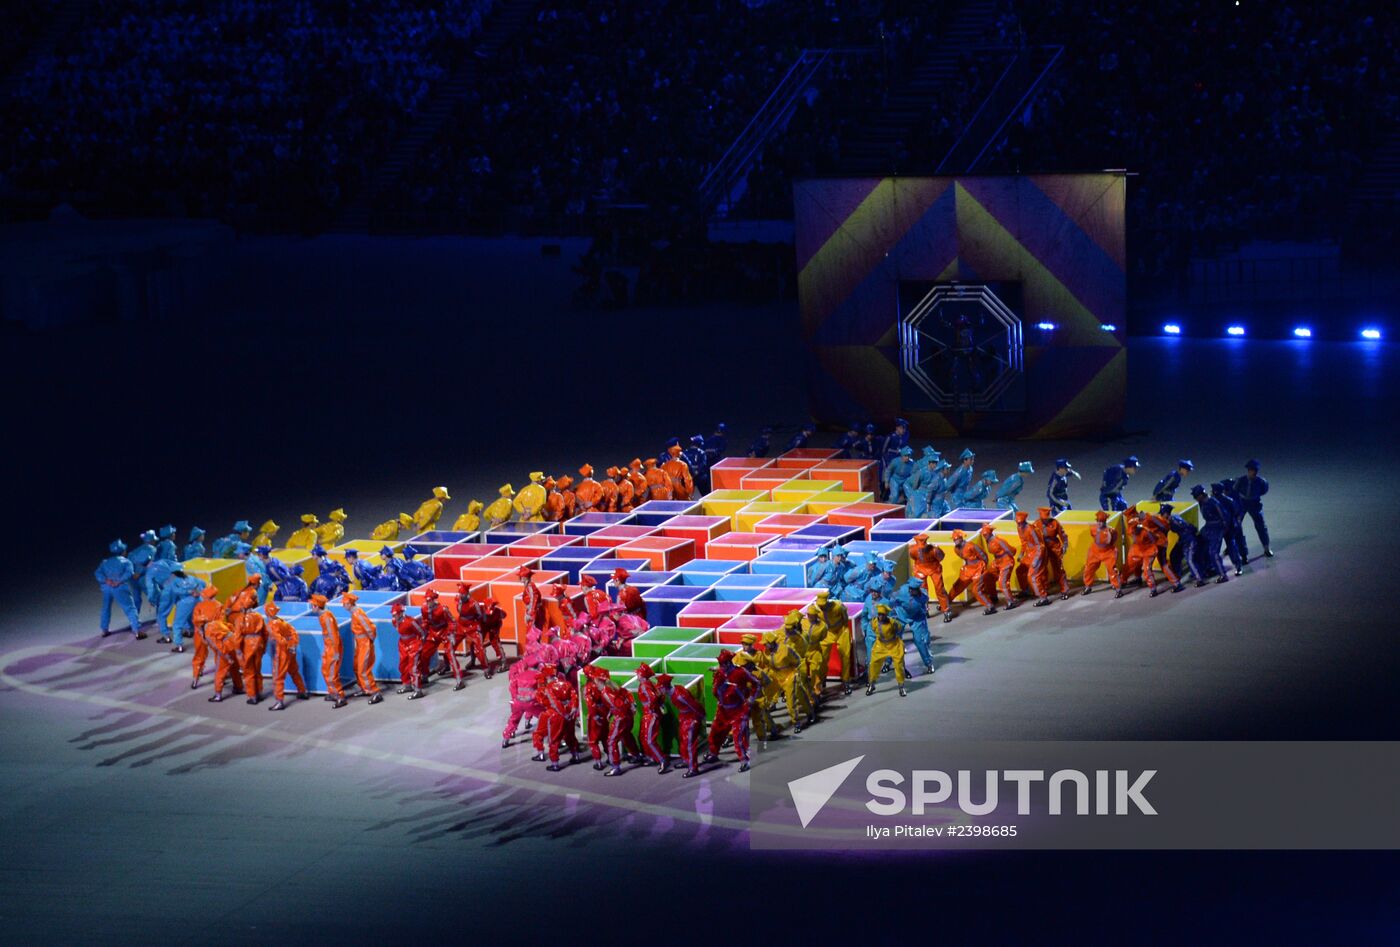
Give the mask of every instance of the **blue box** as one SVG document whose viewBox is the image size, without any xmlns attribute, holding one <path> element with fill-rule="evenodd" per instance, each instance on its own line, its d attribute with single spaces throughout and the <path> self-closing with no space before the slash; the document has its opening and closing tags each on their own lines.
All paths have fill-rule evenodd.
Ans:
<svg viewBox="0 0 1400 947">
<path fill-rule="evenodd" d="M 813 539 L 824 540 L 839 544 L 850 543 L 864 538 L 864 530 L 858 526 L 848 526 L 833 524 L 814 524 L 802 528 L 788 535 L 794 539 Z"/>
<path fill-rule="evenodd" d="M 880 541 L 901 542 L 906 544 L 919 534 L 933 531 L 940 528 L 938 519 L 907 519 L 890 517 L 876 522 L 872 527 L 870 537 L 871 541 Z"/>
<path fill-rule="evenodd" d="M 310 609 L 310 605 L 306 602 L 288 601 L 278 601 L 279 614 L 278 617 L 289 622 L 308 613 Z"/>
<path fill-rule="evenodd" d="M 632 512 L 638 525 L 653 527 L 662 525 L 666 520 L 678 515 L 701 515 L 702 504 L 698 501 L 650 500 L 634 508 Z"/>
<path fill-rule="evenodd" d="M 642 571 L 638 572 L 630 572 L 628 583 L 641 589 L 671 585 L 679 585 L 678 574 L 673 571 Z"/>
<path fill-rule="evenodd" d="M 648 624 L 654 627 L 676 625 L 677 616 L 681 609 L 692 602 L 712 599 L 715 591 L 706 587 L 670 584 L 653 587 L 643 592 L 643 600 L 646 606 L 646 615 Z"/>
<path fill-rule="evenodd" d="M 684 585 L 708 587 L 720 576 L 740 572 L 747 572 L 747 562 L 738 561 L 695 559 L 678 566 L 675 571 L 680 577 L 680 582 Z"/>
<path fill-rule="evenodd" d="M 813 559 L 817 550 L 830 547 L 835 544 L 829 540 L 820 540 L 813 538 L 796 538 L 787 536 L 773 542 L 764 547 L 765 553 L 779 551 L 802 551 L 813 552 Z"/>
<path fill-rule="evenodd" d="M 316 693 L 326 693 L 326 684 L 321 672 L 323 637 L 317 615 L 306 614 L 289 621 L 298 634 L 297 664 L 309 691 Z M 389 619 L 386 607 L 383 616 L 368 613 L 376 625 L 374 677 L 378 683 L 399 682 L 398 653 L 398 632 Z M 355 639 L 347 621 L 341 621 L 342 658 L 340 664 L 340 680 L 348 693 L 355 688 L 354 663 Z M 270 695 L 276 644 L 269 641 L 262 668 Z"/>
<path fill-rule="evenodd" d="M 360 606 L 369 611 L 376 606 L 389 606 L 397 602 L 407 602 L 407 592 L 384 590 L 363 590 L 355 593 L 358 597 Z"/>
<path fill-rule="evenodd" d="M 783 577 L 788 587 L 801 588 L 807 587 L 807 575 L 809 566 L 817 561 L 815 554 L 809 551 L 793 550 L 775 550 L 766 552 L 750 562 L 750 568 L 753 573 L 761 575 L 777 575 Z"/>
<path fill-rule="evenodd" d="M 581 545 L 576 545 L 561 548 L 542 557 L 542 568 L 553 571 L 562 571 L 568 573 L 570 584 L 577 584 L 581 577 L 583 569 L 598 560 L 612 560 L 615 556 L 615 547 L 593 547 Z"/>
<path fill-rule="evenodd" d="M 951 511 L 939 520 L 939 530 L 962 529 L 970 535 L 979 531 L 982 525 L 1010 518 L 1012 515 L 1010 511 L 995 509 L 973 508 L 959 508 Z"/>
<path fill-rule="evenodd" d="M 479 542 L 480 533 L 471 531 L 441 530 L 432 530 L 420 534 L 408 540 L 407 543 L 421 547 L 423 543 L 434 544 L 452 544 L 460 542 Z"/>
<path fill-rule="evenodd" d="M 752 601 L 765 590 L 788 584 L 784 576 L 776 574 L 733 573 L 717 577 L 712 589 L 716 601 Z"/>
<path fill-rule="evenodd" d="M 635 523 L 635 515 L 631 513 L 590 512 L 575 517 L 564 523 L 563 534 L 568 535 L 576 535 L 585 536 L 611 525 L 630 524 Z"/>
<path fill-rule="evenodd" d="M 625 569 L 629 573 L 639 573 L 649 571 L 650 561 L 646 559 L 631 559 L 613 558 L 594 562 L 584 567 L 581 574 L 593 576 L 599 588 L 603 588 L 610 579 L 614 571 L 619 568 Z"/>
</svg>

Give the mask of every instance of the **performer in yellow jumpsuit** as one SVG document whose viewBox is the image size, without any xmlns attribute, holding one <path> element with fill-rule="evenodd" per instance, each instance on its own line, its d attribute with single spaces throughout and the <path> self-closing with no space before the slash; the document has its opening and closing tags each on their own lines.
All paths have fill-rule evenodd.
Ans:
<svg viewBox="0 0 1400 947">
<path fill-rule="evenodd" d="M 817 593 L 816 602 L 827 628 L 827 634 L 821 645 L 827 662 L 834 647 L 841 657 L 841 678 L 844 694 L 850 695 L 853 670 L 852 661 L 853 631 L 849 614 L 845 604 L 838 598 L 833 598 L 827 589 L 820 589 Z M 823 668 L 829 666 L 824 662 Z"/>
<path fill-rule="evenodd" d="M 272 546 L 276 535 L 280 530 L 280 526 L 274 521 L 270 519 L 263 523 L 255 537 L 251 543 L 254 549 L 262 545 Z"/>
<path fill-rule="evenodd" d="M 310 549 L 317 545 L 317 527 L 320 521 L 314 514 L 308 513 L 302 515 L 300 519 L 303 525 L 291 534 L 286 544 L 286 548 L 293 549 Z"/>
<path fill-rule="evenodd" d="M 514 490 L 511 484 L 506 484 L 498 489 L 498 499 L 494 501 L 485 508 L 484 513 L 485 521 L 484 528 L 488 530 L 498 528 L 509 521 L 513 508 L 512 499 L 514 495 Z"/>
<path fill-rule="evenodd" d="M 741 637 L 742 648 L 734 658 L 734 665 L 744 667 L 758 679 L 760 686 L 755 696 L 751 722 L 761 745 L 766 745 L 767 740 L 781 729 L 772 720 L 772 710 L 782 693 L 773 678 L 770 655 L 756 648 L 757 638 L 754 634 L 746 634 Z M 771 640 L 765 635 L 765 645 Z"/>
<path fill-rule="evenodd" d="M 808 688 L 814 707 L 820 703 L 823 697 L 827 669 L 830 653 L 830 645 L 826 645 L 826 652 L 823 656 L 823 643 L 829 634 L 819 606 L 814 601 L 807 608 L 801 623 L 803 635 L 806 641 L 807 651 L 804 661 L 804 672 L 807 678 Z"/>
<path fill-rule="evenodd" d="M 459 531 L 478 531 L 481 527 L 481 514 L 484 508 L 481 501 L 474 499 L 469 502 L 466 512 L 458 516 L 454 522 L 453 529 Z"/>
<path fill-rule="evenodd" d="M 345 536 L 344 522 L 348 518 L 343 508 L 338 508 L 328 513 L 328 521 L 320 525 L 317 529 L 318 544 L 326 548 L 331 548 L 341 543 Z"/>
<path fill-rule="evenodd" d="M 900 697 L 906 696 L 904 680 L 904 661 L 903 624 L 893 617 L 889 605 L 879 603 L 876 607 L 876 617 L 872 623 L 873 645 L 869 658 L 867 695 L 875 693 L 878 676 L 886 658 L 891 658 Z"/>
<path fill-rule="evenodd" d="M 376 540 L 387 541 L 396 540 L 402 530 L 411 530 L 414 522 L 412 517 L 406 513 L 400 513 L 397 518 L 377 524 L 371 532 L 370 538 Z"/>
<path fill-rule="evenodd" d="M 432 497 L 421 504 L 413 515 L 413 525 L 417 532 L 422 533 L 434 529 L 443 512 L 444 500 L 450 500 L 450 496 L 445 486 L 438 486 L 433 488 Z"/>
<path fill-rule="evenodd" d="M 787 615 L 781 633 L 778 638 L 778 647 L 772 658 L 774 678 L 783 692 L 789 715 L 794 724 L 794 732 L 799 732 L 814 719 L 814 709 L 808 692 L 805 662 L 807 649 L 799 612 L 794 610 Z"/>
<path fill-rule="evenodd" d="M 544 478 L 543 472 L 532 472 L 528 475 L 531 482 L 517 494 L 513 502 L 513 508 L 518 515 L 518 520 L 526 522 L 543 522 L 542 511 L 544 507 L 547 493 L 541 483 Z"/>
</svg>

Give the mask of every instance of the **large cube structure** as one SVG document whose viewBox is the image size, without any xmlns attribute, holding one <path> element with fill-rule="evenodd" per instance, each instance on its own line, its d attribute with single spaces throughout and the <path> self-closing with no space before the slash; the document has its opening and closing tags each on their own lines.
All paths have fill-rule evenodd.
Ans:
<svg viewBox="0 0 1400 947">
<path fill-rule="evenodd" d="M 233 559 L 218 559 L 204 557 L 183 561 L 182 568 L 186 574 L 198 578 L 217 589 L 219 600 L 226 601 L 246 584 L 246 568 L 243 560 Z"/>
<path fill-rule="evenodd" d="M 732 518 L 744 507 L 752 502 L 770 499 L 768 491 L 735 489 L 715 490 L 701 499 L 705 516 L 720 516 Z"/>
<path fill-rule="evenodd" d="M 808 512 L 828 516 L 829 521 L 830 515 L 834 510 L 854 504 L 869 504 L 874 502 L 873 494 L 868 492 L 854 492 L 839 490 L 829 490 L 817 495 L 810 496 L 807 501 Z"/>
<path fill-rule="evenodd" d="M 473 542 L 479 540 L 480 533 L 476 531 L 454 530 L 431 530 L 417 535 L 406 541 L 408 544 L 419 546 L 426 544 L 454 544 L 462 542 Z"/>
<path fill-rule="evenodd" d="M 939 520 L 930 518 L 888 518 L 875 523 L 871 528 L 869 538 L 873 541 L 902 542 L 907 543 L 920 533 L 930 532 L 940 528 Z"/>
<path fill-rule="evenodd" d="M 540 562 L 543 568 L 568 573 L 570 582 L 578 582 L 585 568 L 592 566 L 603 568 L 608 560 L 615 558 L 615 547 L 605 547 L 587 546 L 580 543 L 558 549 L 545 555 Z"/>
<path fill-rule="evenodd" d="M 783 536 L 765 547 L 765 552 L 782 550 L 787 551 L 804 551 L 814 553 L 821 548 L 828 548 L 833 544 L 829 541 L 825 541 L 812 538 L 805 539 L 793 536 Z"/>
<path fill-rule="evenodd" d="M 699 500 L 649 500 L 634 508 L 632 513 L 638 525 L 656 527 L 664 525 L 667 521 L 676 516 L 695 515 L 700 513 L 701 507 Z"/>
<path fill-rule="evenodd" d="M 714 629 L 739 615 L 752 613 L 754 609 L 752 602 L 742 601 L 729 601 L 703 600 L 693 602 L 682 608 L 677 617 L 677 623 L 681 626 L 708 629 Z"/>
<path fill-rule="evenodd" d="M 275 559 L 290 569 L 299 563 L 303 568 L 302 580 L 309 586 L 319 575 L 319 566 L 317 560 L 308 549 L 274 549 L 271 554 L 271 558 Z"/>
<path fill-rule="evenodd" d="M 656 533 L 656 528 L 640 526 L 631 523 L 608 526 L 590 533 L 584 538 L 585 545 L 608 547 L 618 547 Z"/>
<path fill-rule="evenodd" d="M 807 471 L 806 476 L 814 480 L 834 480 L 840 484 L 840 489 L 853 492 L 875 492 L 879 485 L 879 463 L 874 460 L 850 459 L 832 459 L 821 462 Z"/>
<path fill-rule="evenodd" d="M 793 610 L 802 611 L 815 600 L 817 590 L 808 588 L 789 588 L 781 587 L 769 590 L 761 594 L 752 604 L 752 614 L 784 617 Z"/>
<path fill-rule="evenodd" d="M 827 521 L 832 524 L 858 526 L 863 530 L 864 538 L 869 539 L 874 526 L 885 519 L 902 517 L 905 510 L 904 506 L 872 502 L 858 502 L 832 509 L 826 515 Z"/>
<path fill-rule="evenodd" d="M 737 572 L 723 576 L 719 576 L 709 590 L 714 599 L 721 601 L 750 602 L 766 589 L 783 586 L 783 576 L 772 574 L 765 575 Z"/>
<path fill-rule="evenodd" d="M 717 490 L 739 489 L 743 477 L 757 470 L 773 466 L 773 460 L 765 458 L 727 457 L 716 462 L 710 469 L 712 489 Z"/>
<path fill-rule="evenodd" d="M 839 492 L 839 482 L 828 480 L 813 480 L 799 475 L 772 490 L 772 500 L 779 502 L 809 503 L 815 495 Z M 808 508 L 807 512 L 823 515 L 828 511 Z"/>
<path fill-rule="evenodd" d="M 765 632 L 781 630 L 784 620 L 784 616 L 751 614 L 736 617 L 718 628 L 715 632 L 718 643 L 734 648 L 741 645 L 743 636 L 751 633 L 761 640 Z"/>
<path fill-rule="evenodd" d="M 695 557 L 695 542 L 690 539 L 660 535 L 648 535 L 625 543 L 617 547 L 617 555 L 627 558 L 644 558 L 650 561 L 653 569 L 660 570 L 671 570 Z"/>
<path fill-rule="evenodd" d="M 503 555 L 509 547 L 492 543 L 465 542 L 450 546 L 440 551 L 434 556 L 433 563 L 434 575 L 439 578 L 456 578 L 463 567 L 475 563 L 481 559 L 496 555 Z"/>
<path fill-rule="evenodd" d="M 825 517 L 806 513 L 780 513 L 765 517 L 757 522 L 750 531 L 778 534 L 787 536 L 807 526 L 825 522 Z"/>
<path fill-rule="evenodd" d="M 821 523 L 801 528 L 789 534 L 790 539 L 812 539 L 839 545 L 861 540 L 864 536 L 860 527 L 839 525 L 827 523 Z"/>
<path fill-rule="evenodd" d="M 735 531 L 748 532 L 756 531 L 756 524 L 774 514 L 800 514 L 805 512 L 805 504 L 800 502 L 756 501 L 747 505 L 734 515 Z"/>
<path fill-rule="evenodd" d="M 770 467 L 747 474 L 740 480 L 739 489 L 748 490 L 758 490 L 771 495 L 771 491 L 787 482 L 793 476 L 793 471 Z"/>
<path fill-rule="evenodd" d="M 560 549 L 584 544 L 585 537 L 566 535 L 559 533 L 551 534 L 536 534 L 517 541 L 510 545 L 511 555 L 545 556 Z"/>
<path fill-rule="evenodd" d="M 613 575 L 614 571 L 620 568 L 628 572 L 629 574 L 650 571 L 650 562 L 645 559 L 613 557 L 613 558 L 596 560 L 582 569 L 581 576 L 591 576 L 599 588 L 604 588 Z"/>
<path fill-rule="evenodd" d="M 707 544 L 732 529 L 732 518 L 726 515 L 703 515 L 687 514 L 673 517 L 658 527 L 662 536 L 687 539 L 694 543 L 694 558 L 705 558 Z"/>
<path fill-rule="evenodd" d="M 310 692 L 326 694 L 327 688 L 321 670 L 324 640 L 318 617 L 306 613 L 289 621 L 298 634 L 297 665 Z M 366 611 L 376 628 L 374 675 L 382 687 L 384 682 L 400 680 L 397 661 L 398 635 L 386 611 L 381 615 Z M 355 643 L 348 619 L 339 619 L 342 652 L 339 668 L 339 678 L 347 690 L 351 690 L 355 681 L 354 666 Z M 272 673 L 276 643 L 269 642 L 268 650 L 264 657 L 263 667 L 264 677 Z"/>
<path fill-rule="evenodd" d="M 693 602 L 714 599 L 714 591 L 711 587 L 694 585 L 668 584 L 647 589 L 643 594 L 643 600 L 646 607 L 646 619 L 651 626 L 668 626 L 677 624 L 680 611 Z"/>
<path fill-rule="evenodd" d="M 765 546 L 780 537 L 773 534 L 741 532 L 729 532 L 707 544 L 707 556 L 712 559 L 726 559 L 738 561 L 750 561 L 758 557 Z"/>
<path fill-rule="evenodd" d="M 782 577 L 784 586 L 797 588 L 806 587 L 808 571 L 816 561 L 815 553 L 810 551 L 792 550 L 766 550 L 749 564 L 751 572 L 757 575 L 773 575 Z"/>
<path fill-rule="evenodd" d="M 723 560 L 695 559 L 680 566 L 674 571 L 678 574 L 680 583 L 689 586 L 710 587 L 720 576 L 738 572 L 747 572 L 747 564 L 743 562 Z"/>
<path fill-rule="evenodd" d="M 651 662 L 656 662 L 682 647 L 689 644 L 705 640 L 712 640 L 713 632 L 692 627 L 668 626 L 654 626 L 632 640 L 632 657 Z"/>
<path fill-rule="evenodd" d="M 586 536 L 601 529 L 611 526 L 635 522 L 635 513 L 607 512 L 587 512 L 566 521 L 563 525 L 563 534 Z"/>
<path fill-rule="evenodd" d="M 958 508 L 951 511 L 939 519 L 939 528 L 945 530 L 961 529 L 970 534 L 980 530 L 982 525 L 995 522 L 1002 519 L 1009 519 L 1013 515 L 1008 511 L 994 509 L 972 508 Z"/>
</svg>

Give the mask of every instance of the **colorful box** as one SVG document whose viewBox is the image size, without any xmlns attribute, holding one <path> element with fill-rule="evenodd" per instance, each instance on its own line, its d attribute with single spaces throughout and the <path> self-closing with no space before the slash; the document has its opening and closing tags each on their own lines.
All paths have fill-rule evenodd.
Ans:
<svg viewBox="0 0 1400 947">
<path fill-rule="evenodd" d="M 219 601 L 226 601 L 246 585 L 247 575 L 244 561 L 237 559 L 218 559 L 202 557 L 184 561 L 181 565 L 184 572 L 205 582 L 218 590 Z"/>
<path fill-rule="evenodd" d="M 899 505 L 869 502 L 859 502 L 835 508 L 825 515 L 830 524 L 858 526 L 862 529 L 864 538 L 869 539 L 873 528 L 876 524 L 886 519 L 903 517 L 906 508 Z"/>
<path fill-rule="evenodd" d="M 535 555 L 544 556 L 556 550 L 584 544 L 585 537 L 555 533 L 551 534 L 538 534 L 521 539 L 511 544 L 511 555 Z"/>
<path fill-rule="evenodd" d="M 660 534 L 664 536 L 691 540 L 694 544 L 694 558 L 706 559 L 706 547 L 709 542 L 729 531 L 733 525 L 730 516 L 712 515 L 688 515 L 675 516 L 660 527 Z"/>
<path fill-rule="evenodd" d="M 834 480 L 841 484 L 840 489 L 855 492 L 876 492 L 880 483 L 878 462 L 873 460 L 849 459 L 830 459 L 822 462 L 807 471 L 806 476 L 814 480 Z"/>
<path fill-rule="evenodd" d="M 585 536 L 607 527 L 635 522 L 635 517 L 633 513 L 610 512 L 589 512 L 575 517 L 563 523 L 563 534 Z"/>
<path fill-rule="evenodd" d="M 751 531 L 777 534 L 787 536 L 805 527 L 826 522 L 826 517 L 808 513 L 776 513 L 761 520 L 751 527 Z"/>
<path fill-rule="evenodd" d="M 733 618 L 753 611 L 752 604 L 747 602 L 708 600 L 693 601 L 684 606 L 677 615 L 677 624 L 681 626 L 701 628 L 717 628 Z"/>
<path fill-rule="evenodd" d="M 784 536 L 765 547 L 765 552 L 778 551 L 805 551 L 815 553 L 818 549 L 827 548 L 833 545 L 830 541 L 819 540 L 814 538 L 805 539 L 793 536 Z"/>
<path fill-rule="evenodd" d="M 740 532 L 730 532 L 709 543 L 707 547 L 708 558 L 738 561 L 750 561 L 762 554 L 763 547 L 781 537 L 775 534 Z"/>
<path fill-rule="evenodd" d="M 970 534 L 977 531 L 985 524 L 1011 518 L 1010 511 L 995 509 L 973 508 L 958 508 L 941 517 L 939 521 L 939 528 L 944 530 L 961 529 Z"/>
<path fill-rule="evenodd" d="M 657 528 L 640 526 L 633 523 L 626 523 L 607 526 L 591 532 L 584 537 L 585 545 L 597 547 L 618 547 L 638 539 L 655 534 Z"/>
<path fill-rule="evenodd" d="M 698 515 L 701 511 L 701 503 L 697 500 L 649 500 L 633 508 L 632 513 L 636 523 L 643 526 L 662 526 L 670 519 L 677 516 Z"/>
<path fill-rule="evenodd" d="M 632 640 L 633 658 L 654 662 L 667 656 L 683 646 L 703 640 L 712 640 L 712 632 L 691 627 L 669 626 L 654 626 Z"/>
<path fill-rule="evenodd" d="M 694 540 L 679 537 L 660 535 L 649 535 L 634 540 L 617 547 L 617 556 L 629 558 L 644 558 L 651 562 L 653 570 L 670 570 L 694 558 L 696 553 Z M 590 539 L 600 534 L 594 534 Z"/>
<path fill-rule="evenodd" d="M 760 575 L 749 573 L 733 573 L 728 575 L 718 577 L 711 589 L 714 599 L 721 601 L 749 602 L 756 598 L 761 592 L 770 588 L 782 586 L 784 582 L 783 576 L 774 574 Z"/>
<path fill-rule="evenodd" d="M 541 563 L 543 568 L 566 572 L 569 576 L 569 581 L 575 583 L 579 581 L 585 568 L 596 563 L 615 558 L 615 548 L 586 546 L 582 542 L 582 537 L 571 537 L 580 540 L 576 544 L 558 549 L 543 556 Z"/>
<path fill-rule="evenodd" d="M 773 460 L 764 458 L 726 457 L 713 464 L 710 469 L 711 483 L 714 490 L 740 489 L 743 477 L 755 471 L 773 466 Z"/>
<path fill-rule="evenodd" d="M 763 635 L 770 631 L 778 631 L 783 627 L 784 616 L 751 614 L 737 617 L 719 627 L 715 632 L 718 643 L 734 647 L 742 646 L 742 637 L 746 634 L 752 634 L 761 640 Z"/>
<path fill-rule="evenodd" d="M 827 523 L 820 523 L 801 528 L 789 534 L 789 539 L 798 539 L 815 540 L 840 545 L 862 540 L 863 532 L 859 527 L 838 525 Z"/>
<path fill-rule="evenodd" d="M 739 572 L 747 572 L 746 563 L 724 560 L 695 559 L 681 565 L 675 570 L 682 585 L 704 587 L 710 587 L 720 576 Z"/>
<path fill-rule="evenodd" d="M 651 626 L 672 626 L 677 624 L 680 612 L 688 605 L 695 601 L 713 600 L 714 592 L 713 588 L 692 585 L 668 584 L 648 589 L 643 595 L 643 600 L 646 607 L 646 619 Z"/>
<path fill-rule="evenodd" d="M 1096 510 L 1066 510 L 1055 516 L 1066 535 L 1066 544 L 1062 559 L 1065 572 L 1071 584 L 1081 584 L 1089 548 L 1092 544 L 1092 528 L 1096 522 Z M 1118 562 L 1121 567 L 1126 561 L 1126 551 L 1132 540 L 1127 534 L 1124 515 L 1119 510 L 1109 513 L 1108 525 L 1117 531 L 1119 542 Z M 1169 537 L 1169 550 L 1176 538 L 1174 534 Z M 1106 581 L 1102 568 L 1098 577 L 1100 581 Z M 1034 516 L 1029 522 L 1035 522 Z"/>
<path fill-rule="evenodd" d="M 794 502 L 809 503 L 816 494 L 840 493 L 838 482 L 826 480 L 814 480 L 803 477 L 799 477 L 790 480 L 772 491 L 772 499 L 779 502 Z M 814 509 L 809 506 L 806 512 L 822 515 L 827 511 Z M 843 502 L 855 502 L 855 500 L 847 500 Z"/>
<path fill-rule="evenodd" d="M 749 490 L 756 490 L 771 494 L 772 490 L 787 482 L 792 476 L 792 472 L 773 468 L 766 468 L 746 475 L 740 481 L 738 489 Z"/>
<path fill-rule="evenodd" d="M 784 451 L 774 462 L 780 467 L 782 461 L 795 462 L 801 460 L 813 460 L 821 462 L 837 458 L 840 453 L 839 449 L 832 447 L 810 447 L 794 448 Z"/>
<path fill-rule="evenodd" d="M 731 518 L 749 503 L 770 499 L 769 492 L 760 490 L 725 489 L 713 491 L 701 499 L 703 512 L 707 516 L 722 516 Z"/>
<path fill-rule="evenodd" d="M 581 576 L 591 576 L 596 583 L 598 588 L 604 588 L 616 569 L 622 568 L 630 574 L 650 571 L 650 561 L 642 559 L 613 557 L 595 560 L 581 570 Z"/>
<path fill-rule="evenodd" d="M 426 543 L 433 544 L 454 544 L 462 542 L 479 542 L 481 534 L 475 531 L 443 530 L 431 530 L 417 535 L 407 541 L 408 544 L 417 545 Z"/>
<path fill-rule="evenodd" d="M 434 575 L 439 578 L 456 578 L 463 567 L 475 563 L 480 559 L 504 553 L 509 547 L 502 545 L 472 542 L 456 544 L 440 551 L 434 555 L 433 563 Z"/>
<path fill-rule="evenodd" d="M 828 516 L 836 509 L 854 504 L 865 504 L 873 502 L 873 494 L 868 492 L 855 492 L 839 490 L 831 490 L 809 497 L 807 501 L 808 512 Z"/>
<path fill-rule="evenodd" d="M 786 503 L 775 501 L 757 501 L 747 505 L 734 515 L 735 529 L 742 532 L 754 532 L 757 523 L 775 514 L 800 514 L 805 512 L 805 504 L 798 502 Z"/>
<path fill-rule="evenodd" d="M 297 664 L 309 691 L 313 693 L 327 693 L 326 684 L 321 672 L 321 661 L 324 648 L 324 639 L 318 616 L 305 614 L 289 620 L 298 635 Z M 385 682 L 399 681 L 398 658 L 398 632 L 386 615 L 369 615 L 376 626 L 375 658 L 373 673 L 382 690 Z M 339 679 L 346 691 L 353 691 L 355 682 L 354 667 L 355 642 L 347 620 L 339 620 L 342 654 L 339 669 Z M 264 677 L 270 677 L 273 671 L 276 645 L 270 641 L 262 666 Z"/>
<path fill-rule="evenodd" d="M 939 520 L 928 518 L 913 519 L 909 518 L 887 518 L 878 522 L 871 527 L 869 539 L 873 541 L 896 542 L 908 543 L 921 533 L 934 531 L 940 528 Z"/>
<path fill-rule="evenodd" d="M 815 600 L 817 589 L 780 587 L 769 590 L 761 594 L 752 604 L 752 614 L 784 617 L 793 610 L 802 611 Z"/>
<path fill-rule="evenodd" d="M 523 651 L 526 627 L 522 597 L 524 582 L 511 573 L 488 584 L 489 594 L 494 597 L 507 613 L 502 625 L 501 638 L 503 642 L 514 642 Z M 555 581 L 567 581 L 567 573 L 537 570 L 531 578 L 543 597 L 548 595 L 548 586 Z"/>
<path fill-rule="evenodd" d="M 770 548 L 750 563 L 750 571 L 757 575 L 774 575 L 782 577 L 784 586 L 798 588 L 806 587 L 809 569 L 816 561 L 815 552 L 800 550 L 774 550 Z"/>
</svg>

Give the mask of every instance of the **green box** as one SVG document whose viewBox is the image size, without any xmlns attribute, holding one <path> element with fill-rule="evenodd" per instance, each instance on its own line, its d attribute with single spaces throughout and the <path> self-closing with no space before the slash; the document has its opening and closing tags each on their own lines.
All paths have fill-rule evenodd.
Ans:
<svg viewBox="0 0 1400 947">
<path fill-rule="evenodd" d="M 707 629 L 667 626 L 657 626 L 647 630 L 632 641 L 633 656 L 654 663 L 665 657 L 680 647 L 700 640 L 708 635 L 708 640 L 713 641 L 713 632 Z"/>
<path fill-rule="evenodd" d="M 701 677 L 702 692 L 698 695 L 704 702 L 707 722 L 713 720 L 716 711 L 717 703 L 713 693 L 713 674 L 717 664 L 718 653 L 725 648 L 720 644 L 698 643 L 686 645 L 665 658 L 665 671 L 679 678 L 683 675 Z"/>
</svg>

